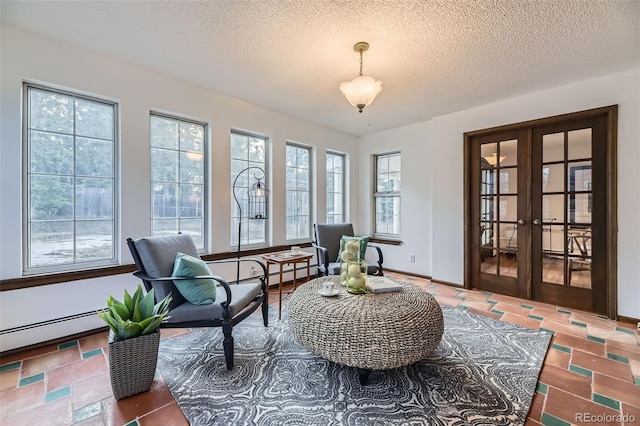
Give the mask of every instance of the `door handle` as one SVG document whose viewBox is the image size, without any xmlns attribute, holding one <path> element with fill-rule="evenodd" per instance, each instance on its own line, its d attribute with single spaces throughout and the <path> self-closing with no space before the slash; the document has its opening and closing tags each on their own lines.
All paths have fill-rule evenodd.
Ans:
<svg viewBox="0 0 640 426">
<path fill-rule="evenodd" d="M 542 222 L 538 219 L 535 219 L 531 222 L 535 225 L 540 225 L 541 223 Z"/>
<path fill-rule="evenodd" d="M 518 219 L 517 223 L 520 225 L 525 225 L 525 223 L 526 223 L 524 219 Z"/>
</svg>

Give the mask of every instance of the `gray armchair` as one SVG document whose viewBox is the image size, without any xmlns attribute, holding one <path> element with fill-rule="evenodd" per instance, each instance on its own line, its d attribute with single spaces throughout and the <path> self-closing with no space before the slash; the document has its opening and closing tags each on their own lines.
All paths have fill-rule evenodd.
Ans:
<svg viewBox="0 0 640 426">
<path fill-rule="evenodd" d="M 340 242 L 343 235 L 348 236 L 354 236 L 353 226 L 350 222 L 341 224 L 314 224 L 315 242 L 311 244 L 316 248 L 318 263 L 318 271 L 321 276 L 340 274 L 340 262 L 336 261 L 340 250 Z M 377 252 L 377 264 L 368 264 L 367 269 L 368 275 L 383 276 L 383 257 L 381 249 L 377 246 L 372 244 L 367 244 L 367 252 L 371 249 Z"/>
<path fill-rule="evenodd" d="M 164 328 L 212 327 L 222 327 L 224 337 L 223 346 L 227 369 L 233 369 L 234 343 L 232 328 L 261 306 L 264 326 L 268 326 L 268 305 L 266 285 L 266 267 L 261 261 L 254 259 L 233 259 L 208 262 L 208 264 L 251 262 L 257 264 L 262 275 L 256 276 L 260 283 L 230 284 L 222 278 L 214 275 L 191 277 L 172 277 L 174 261 L 178 252 L 199 258 L 197 250 L 190 236 L 186 234 L 179 234 L 169 236 L 140 238 L 136 240 L 128 238 L 127 243 L 135 262 L 137 269 L 133 274 L 142 280 L 147 291 L 153 289 L 156 303 L 169 294 L 173 295 L 169 308 L 169 319 L 160 326 Z M 216 298 L 213 304 L 197 305 L 188 302 L 175 287 L 174 280 L 213 279 L 218 287 Z"/>
</svg>

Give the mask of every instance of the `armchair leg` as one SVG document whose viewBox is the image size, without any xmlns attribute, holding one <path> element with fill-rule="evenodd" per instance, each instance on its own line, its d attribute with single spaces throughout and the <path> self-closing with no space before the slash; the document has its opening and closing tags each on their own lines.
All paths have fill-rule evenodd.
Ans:
<svg viewBox="0 0 640 426">
<path fill-rule="evenodd" d="M 268 297 L 266 291 L 263 296 L 262 305 L 262 313 L 264 326 L 267 327 L 268 325 Z"/>
<path fill-rule="evenodd" d="M 232 328 L 231 324 L 227 323 L 222 326 L 224 338 L 223 342 L 223 346 L 226 363 L 227 369 L 229 370 L 233 369 L 234 359 L 234 339 L 232 335 Z"/>
</svg>

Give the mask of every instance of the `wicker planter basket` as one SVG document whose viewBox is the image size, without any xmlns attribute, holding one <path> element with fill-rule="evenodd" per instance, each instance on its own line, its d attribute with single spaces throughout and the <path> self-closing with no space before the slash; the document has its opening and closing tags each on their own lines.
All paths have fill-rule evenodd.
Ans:
<svg viewBox="0 0 640 426">
<path fill-rule="evenodd" d="M 115 399 L 119 400 L 149 390 L 153 381 L 155 374 L 160 337 L 160 331 L 156 330 L 155 332 L 141 336 L 124 340 L 115 340 L 114 334 L 110 332 L 108 345 L 109 351 L 109 366 L 112 389 Z"/>
</svg>

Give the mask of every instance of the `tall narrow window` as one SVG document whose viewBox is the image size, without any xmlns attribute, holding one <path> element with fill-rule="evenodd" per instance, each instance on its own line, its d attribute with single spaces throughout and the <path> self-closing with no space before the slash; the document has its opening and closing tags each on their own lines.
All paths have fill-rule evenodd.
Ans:
<svg viewBox="0 0 640 426">
<path fill-rule="evenodd" d="M 266 180 L 266 158 L 267 138 L 259 136 L 232 131 L 231 136 L 231 183 L 238 177 L 236 184 L 236 195 L 241 207 L 242 218 L 242 224 L 240 241 L 241 247 L 267 245 L 267 220 L 249 220 L 248 198 L 247 194 L 251 186 L 255 181 L 254 177 L 260 178 L 261 173 L 259 169 L 264 170 Z M 238 230 L 240 214 L 232 192 L 231 197 L 231 226 L 230 240 L 232 248 L 238 246 Z M 246 168 L 250 169 L 243 172 Z"/>
<path fill-rule="evenodd" d="M 25 273 L 36 273 L 75 270 L 116 263 L 116 249 L 118 245 L 115 209 L 117 185 L 116 176 L 116 103 L 25 83 L 25 129 L 24 134 L 26 151 L 25 238 Z"/>
<path fill-rule="evenodd" d="M 400 238 L 400 210 L 401 188 L 401 157 L 400 153 L 391 153 L 375 156 L 375 191 L 374 195 L 375 203 L 375 235 L 385 237 Z"/>
<path fill-rule="evenodd" d="M 311 152 L 310 148 L 288 142 L 286 146 L 286 240 L 298 240 L 309 239 L 311 234 L 311 176 L 310 163 Z"/>
<path fill-rule="evenodd" d="M 330 224 L 335 223 L 344 223 L 345 219 L 344 211 L 345 205 L 345 155 L 337 153 L 327 152 L 326 163 L 326 223 Z"/>
<path fill-rule="evenodd" d="M 155 114 L 150 116 L 152 209 L 152 234 L 157 236 L 175 234 L 179 232 L 191 235 L 197 248 L 202 251 L 205 247 L 205 197 L 206 192 L 205 184 L 206 124 Z"/>
</svg>

